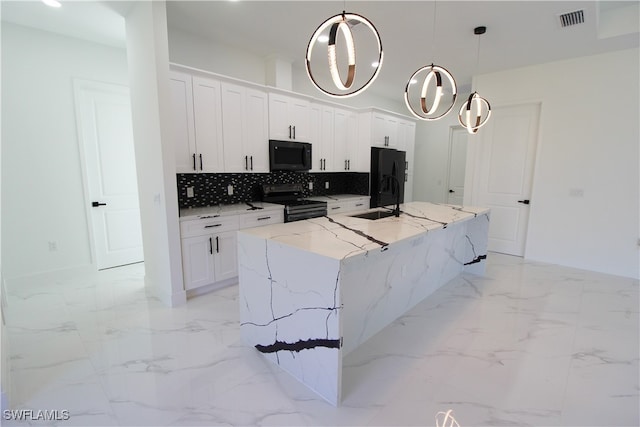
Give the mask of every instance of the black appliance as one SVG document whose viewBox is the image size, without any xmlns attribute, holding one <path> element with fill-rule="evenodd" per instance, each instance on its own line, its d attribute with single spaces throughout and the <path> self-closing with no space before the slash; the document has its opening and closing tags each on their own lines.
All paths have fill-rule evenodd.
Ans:
<svg viewBox="0 0 640 427">
<path fill-rule="evenodd" d="M 394 149 L 371 147 L 371 159 L 370 208 L 382 206 L 395 205 L 404 201 L 405 164 L 405 152 Z"/>
<path fill-rule="evenodd" d="M 323 216 L 327 215 L 327 203 L 322 201 L 315 201 L 302 198 L 303 188 L 301 184 L 264 184 L 262 187 L 264 202 L 280 204 L 284 204 L 284 218 L 285 222 L 289 222 Z"/>
<path fill-rule="evenodd" d="M 312 146 L 310 143 L 274 140 L 269 140 L 269 149 L 270 171 L 307 171 L 311 169 L 312 165 Z"/>
</svg>

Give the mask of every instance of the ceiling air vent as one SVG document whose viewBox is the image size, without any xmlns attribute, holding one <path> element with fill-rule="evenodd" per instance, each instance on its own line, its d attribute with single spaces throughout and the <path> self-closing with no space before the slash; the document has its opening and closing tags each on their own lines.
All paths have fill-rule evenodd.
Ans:
<svg viewBox="0 0 640 427">
<path fill-rule="evenodd" d="M 562 28 L 584 23 L 584 10 L 579 10 L 577 11 L 571 12 L 559 15 L 560 23 Z"/>
</svg>

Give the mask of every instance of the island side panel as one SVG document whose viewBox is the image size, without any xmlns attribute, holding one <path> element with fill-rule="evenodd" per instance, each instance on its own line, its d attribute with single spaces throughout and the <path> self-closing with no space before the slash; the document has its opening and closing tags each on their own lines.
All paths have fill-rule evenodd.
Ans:
<svg viewBox="0 0 640 427">
<path fill-rule="evenodd" d="M 340 401 L 342 365 L 340 313 L 341 309 L 340 282 L 340 265 L 339 261 L 266 239 L 238 232 L 239 292 L 241 335 L 244 342 L 254 347 L 265 356 L 332 404 L 338 405 Z"/>
<path fill-rule="evenodd" d="M 465 266 L 464 271 L 475 274 L 482 275 L 485 273 L 487 253 L 488 249 L 488 233 L 490 221 L 490 213 L 486 212 L 478 215 L 474 218 L 466 222 L 466 237 L 468 241 L 465 258 Z"/>
<path fill-rule="evenodd" d="M 467 235 L 467 221 L 448 225 L 445 229 L 432 230 L 424 234 L 392 244 L 385 249 L 371 250 L 364 254 L 343 260 L 342 270 L 343 334 L 343 355 L 347 354 L 376 333 L 388 325 L 463 271 L 468 242 Z"/>
</svg>

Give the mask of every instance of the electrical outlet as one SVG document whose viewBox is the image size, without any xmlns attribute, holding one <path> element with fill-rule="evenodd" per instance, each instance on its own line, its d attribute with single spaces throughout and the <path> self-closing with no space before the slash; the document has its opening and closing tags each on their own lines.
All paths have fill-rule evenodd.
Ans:
<svg viewBox="0 0 640 427">
<path fill-rule="evenodd" d="M 234 189 L 232 185 L 228 185 L 227 189 L 228 195 L 233 195 L 234 193 Z"/>
<path fill-rule="evenodd" d="M 329 182 L 327 181 L 325 181 L 325 189 L 329 189 Z"/>
<path fill-rule="evenodd" d="M 193 198 L 194 196 L 194 187 L 187 187 L 187 198 Z"/>
<path fill-rule="evenodd" d="M 57 251 L 57 242 L 53 241 L 49 241 L 48 243 L 48 247 L 50 252 L 54 252 Z"/>
<path fill-rule="evenodd" d="M 308 184 L 308 188 L 309 190 L 313 190 L 313 182 L 310 181 Z"/>
</svg>

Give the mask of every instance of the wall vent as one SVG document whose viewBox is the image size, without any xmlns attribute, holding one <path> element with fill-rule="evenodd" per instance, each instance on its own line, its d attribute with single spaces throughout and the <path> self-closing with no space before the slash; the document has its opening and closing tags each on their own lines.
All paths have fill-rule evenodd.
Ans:
<svg viewBox="0 0 640 427">
<path fill-rule="evenodd" d="M 584 23 L 584 10 L 579 10 L 577 11 L 571 12 L 559 15 L 560 23 L 562 28 Z"/>
</svg>

